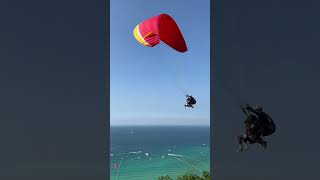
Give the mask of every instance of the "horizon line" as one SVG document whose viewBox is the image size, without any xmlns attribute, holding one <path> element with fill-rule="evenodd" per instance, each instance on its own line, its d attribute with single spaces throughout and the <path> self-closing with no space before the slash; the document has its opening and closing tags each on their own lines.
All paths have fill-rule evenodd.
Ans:
<svg viewBox="0 0 320 180">
<path fill-rule="evenodd" d="M 110 125 L 110 127 L 117 127 L 122 126 L 120 127 L 125 127 L 132 126 L 130 127 L 135 126 L 163 126 L 167 127 L 170 126 L 174 127 L 172 126 L 177 127 L 177 126 L 184 127 L 186 126 L 191 127 L 200 127 L 198 126 L 205 127 L 210 127 L 210 124 L 202 125 L 203 124 L 199 125 L 173 125 L 169 124 L 167 125 L 151 124 L 144 125 L 138 124 L 134 125 L 136 124 L 133 124 L 129 125 Z"/>
</svg>

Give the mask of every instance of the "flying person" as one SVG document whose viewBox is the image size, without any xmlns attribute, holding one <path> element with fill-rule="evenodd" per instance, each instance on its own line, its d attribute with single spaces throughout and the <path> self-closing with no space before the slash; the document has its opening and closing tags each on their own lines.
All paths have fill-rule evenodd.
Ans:
<svg viewBox="0 0 320 180">
<path fill-rule="evenodd" d="M 248 143 L 250 144 L 259 143 L 265 149 L 267 145 L 267 142 L 263 140 L 260 134 L 259 133 L 259 125 L 258 120 L 256 116 L 252 114 L 249 114 L 244 122 L 245 126 L 245 133 L 241 135 L 238 136 L 238 140 L 239 148 L 238 152 L 245 150 L 248 148 Z"/>
<path fill-rule="evenodd" d="M 241 107 L 243 111 L 246 115 L 247 117 L 245 121 L 246 130 L 245 134 L 238 136 L 238 142 L 240 147 L 238 151 L 242 151 L 247 148 L 247 143 L 253 144 L 256 143 L 260 143 L 265 150 L 267 146 L 267 142 L 262 139 L 263 136 L 267 136 L 273 134 L 275 131 L 276 127 L 272 119 L 268 114 L 263 111 L 263 107 L 259 105 L 254 108 L 247 104 L 246 108 L 245 109 Z"/>
<path fill-rule="evenodd" d="M 184 105 L 186 109 L 188 107 L 194 108 L 193 105 L 197 103 L 196 102 L 195 98 L 191 95 L 189 96 L 190 95 L 186 95 L 186 104 Z"/>
<path fill-rule="evenodd" d="M 263 111 L 263 106 L 259 105 L 258 105 L 254 108 L 247 104 L 246 109 L 249 112 L 257 116 L 258 122 L 258 124 L 260 131 L 259 133 L 263 136 L 267 136 L 272 134 L 274 133 L 276 128 L 274 123 L 272 119 L 268 114 Z"/>
</svg>

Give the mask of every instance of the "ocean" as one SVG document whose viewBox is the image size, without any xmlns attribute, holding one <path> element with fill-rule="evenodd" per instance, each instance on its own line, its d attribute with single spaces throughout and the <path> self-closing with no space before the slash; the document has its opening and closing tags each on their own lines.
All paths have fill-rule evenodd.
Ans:
<svg viewBox="0 0 320 180">
<path fill-rule="evenodd" d="M 203 170 L 210 171 L 210 127 L 171 127 L 149 126 L 119 127 L 111 127 L 110 142 L 110 180 L 156 180 L 158 177 L 168 175 L 174 178 L 182 175 L 186 173 L 191 173 L 201 175 Z"/>
</svg>

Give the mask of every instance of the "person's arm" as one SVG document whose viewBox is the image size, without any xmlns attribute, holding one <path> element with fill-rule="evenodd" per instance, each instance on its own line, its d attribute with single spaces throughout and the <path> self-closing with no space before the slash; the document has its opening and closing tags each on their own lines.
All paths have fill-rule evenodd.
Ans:
<svg viewBox="0 0 320 180">
<path fill-rule="evenodd" d="M 253 107 L 248 106 L 247 109 L 249 111 L 259 116 L 260 114 L 261 113 L 257 111 L 252 108 Z"/>
<path fill-rule="evenodd" d="M 274 122 L 272 121 L 274 120 L 270 117 L 272 116 L 269 116 L 267 113 L 266 115 L 269 122 L 270 123 Z"/>
<path fill-rule="evenodd" d="M 250 112 L 254 111 L 252 107 L 248 104 L 246 106 L 246 110 Z"/>
</svg>

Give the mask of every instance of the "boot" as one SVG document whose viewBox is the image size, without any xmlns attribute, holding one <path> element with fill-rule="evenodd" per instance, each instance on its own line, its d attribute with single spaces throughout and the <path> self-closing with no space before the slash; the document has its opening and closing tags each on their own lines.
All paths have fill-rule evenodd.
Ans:
<svg viewBox="0 0 320 180">
<path fill-rule="evenodd" d="M 265 151 L 267 147 L 267 142 L 265 141 L 263 141 L 262 146 Z"/>
</svg>

